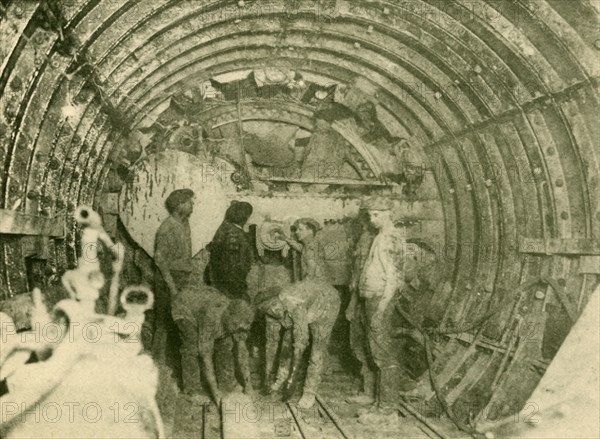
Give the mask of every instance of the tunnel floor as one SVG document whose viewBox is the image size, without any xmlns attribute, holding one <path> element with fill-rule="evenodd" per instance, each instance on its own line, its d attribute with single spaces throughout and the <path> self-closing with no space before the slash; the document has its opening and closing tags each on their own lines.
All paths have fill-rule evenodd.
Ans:
<svg viewBox="0 0 600 439">
<path fill-rule="evenodd" d="M 205 397 L 193 399 L 181 394 L 172 376 L 171 369 L 160 365 L 161 377 L 157 398 L 165 426 L 166 438 L 196 438 L 209 439 L 213 438 L 266 439 L 282 437 L 336 439 L 345 437 L 325 410 L 317 403 L 311 409 L 299 412 L 294 403 L 297 399 L 291 398 L 289 406 L 277 396 L 258 394 L 252 399 L 237 390 L 226 393 L 220 410 Z M 339 355 L 330 353 L 319 396 L 336 418 L 345 433 L 351 438 L 423 438 L 436 437 L 423 423 L 402 409 L 387 415 L 372 414 L 368 407 L 346 402 L 347 398 L 357 393 L 358 377 L 341 364 Z M 446 417 L 428 418 L 429 423 L 444 433 L 444 437 L 464 437 Z M 260 388 L 260 373 L 256 360 L 253 365 L 253 379 L 256 389 Z"/>
</svg>

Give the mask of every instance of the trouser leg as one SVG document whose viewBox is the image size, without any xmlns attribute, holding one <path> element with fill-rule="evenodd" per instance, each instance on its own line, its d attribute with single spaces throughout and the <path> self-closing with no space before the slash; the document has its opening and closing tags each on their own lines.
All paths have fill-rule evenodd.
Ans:
<svg viewBox="0 0 600 439">
<path fill-rule="evenodd" d="M 351 346 L 355 357 L 360 364 L 360 372 L 362 383 L 362 391 L 370 397 L 375 398 L 376 370 L 372 361 L 368 344 L 368 339 L 366 323 L 362 301 L 357 301 L 351 324 Z"/>
<path fill-rule="evenodd" d="M 383 314 L 381 323 L 376 331 L 371 328 L 371 318 L 375 313 L 379 304 L 379 299 L 365 299 L 364 304 L 366 330 L 370 355 L 377 369 L 376 399 L 379 405 L 386 405 L 392 402 L 397 396 L 398 390 L 401 383 L 402 370 L 400 368 L 400 345 L 399 341 L 393 338 L 392 334 L 395 329 L 393 325 L 394 313 L 394 308 L 390 304 Z"/>
<path fill-rule="evenodd" d="M 202 392 L 200 373 L 198 342 L 198 331 L 195 322 L 181 319 L 175 322 L 178 329 L 181 342 L 180 350 L 182 374 L 183 388 L 184 392 L 190 394 Z"/>
<path fill-rule="evenodd" d="M 235 361 L 233 353 L 234 344 L 231 336 L 226 336 L 216 341 L 214 351 L 215 349 L 215 356 L 214 361 L 217 366 L 216 373 L 218 382 L 220 388 L 226 391 L 232 391 L 236 387 L 237 381 L 235 375 L 235 366 L 234 368 Z"/>
<path fill-rule="evenodd" d="M 330 338 L 333 325 L 333 322 L 329 322 L 325 324 L 311 324 L 309 327 L 312 341 L 311 344 L 311 351 L 304 388 L 304 393 L 317 393 L 320 382 L 321 382 L 327 345 Z"/>
<path fill-rule="evenodd" d="M 277 369 L 276 380 L 273 389 L 275 390 L 279 390 L 289 377 L 291 369 L 291 363 L 293 350 L 292 339 L 292 332 L 289 330 L 285 330 L 280 340 L 279 353 L 279 357 L 277 363 L 278 367 Z"/>
<path fill-rule="evenodd" d="M 155 295 L 154 312 L 151 319 L 153 324 L 152 333 L 152 356 L 157 362 L 164 363 L 166 358 L 166 353 L 168 330 L 168 318 L 170 315 L 170 294 L 167 286 L 161 276 L 157 275 L 155 283 Z"/>
</svg>

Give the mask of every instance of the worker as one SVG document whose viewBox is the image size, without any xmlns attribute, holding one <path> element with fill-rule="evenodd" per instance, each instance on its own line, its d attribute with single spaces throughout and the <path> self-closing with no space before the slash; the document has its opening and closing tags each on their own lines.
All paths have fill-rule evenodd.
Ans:
<svg viewBox="0 0 600 439">
<path fill-rule="evenodd" d="M 290 238 L 280 233 L 278 234 L 279 238 L 285 240 L 288 245 L 300 253 L 302 270 L 301 275 L 302 280 L 306 279 L 319 280 L 329 283 L 325 271 L 325 263 L 324 250 L 316 238 L 317 233 L 321 228 L 320 224 L 315 220 L 311 218 L 301 218 L 294 222 L 292 228 L 297 239 Z"/>
<path fill-rule="evenodd" d="M 224 220 L 215 234 L 212 241 L 207 247 L 210 253 L 210 259 L 207 267 L 209 284 L 215 287 L 228 297 L 232 299 L 242 299 L 251 302 L 248 292 L 247 276 L 250 271 L 254 257 L 254 250 L 247 234 L 244 230 L 245 225 L 252 214 L 253 208 L 251 204 L 234 200 L 227 209 Z"/>
<path fill-rule="evenodd" d="M 403 253 L 406 247 L 405 227 L 396 228 L 391 215 L 392 202 L 384 198 L 373 198 L 366 201 L 365 206 L 368 210 L 371 223 L 378 229 L 378 234 L 374 239 L 366 259 L 359 279 L 358 288 L 371 360 L 377 368 L 376 392 L 373 396 L 378 408 L 383 408 L 393 404 L 397 396 L 394 393 L 398 385 L 401 353 L 400 348 L 394 337 L 395 322 L 398 318 L 395 307 L 398 291 L 402 290 L 404 283 L 403 274 Z"/>
<path fill-rule="evenodd" d="M 307 409 L 314 405 L 317 391 L 321 380 L 324 358 L 333 326 L 337 318 L 340 308 L 340 299 L 338 291 L 332 286 L 322 282 L 307 279 L 281 288 L 273 288 L 260 292 L 255 299 L 256 304 L 259 310 L 277 321 L 285 329 L 282 336 L 288 339 L 291 331 L 293 347 L 289 358 L 280 358 L 277 379 L 271 387 L 271 391 L 277 391 L 285 386 L 288 392 L 292 393 L 297 383 L 303 355 L 311 339 L 311 347 L 309 364 L 301 398 L 298 402 L 298 408 Z"/>
<path fill-rule="evenodd" d="M 182 290 L 181 295 L 174 304 L 173 313 L 185 321 L 189 330 L 185 333 L 186 337 L 182 339 L 183 349 L 197 362 L 200 356 L 204 376 L 206 380 L 215 403 L 220 404 L 222 395 L 217 382 L 213 359 L 216 341 L 222 341 L 228 349 L 235 351 L 236 360 L 243 383 L 244 393 L 250 395 L 254 393 L 251 379 L 249 357 L 246 345 L 247 336 L 254 319 L 254 309 L 246 300 L 238 299 L 229 299 L 214 287 L 203 285 L 199 286 L 190 284 L 186 289 Z M 228 365 L 219 364 L 219 368 L 227 368 Z M 197 381 L 194 385 L 200 386 L 199 376 Z"/>
<path fill-rule="evenodd" d="M 350 346 L 355 357 L 360 364 L 360 370 L 361 384 L 359 393 L 347 399 L 349 403 L 366 404 L 371 404 L 375 402 L 374 398 L 377 372 L 369 353 L 369 348 L 364 314 L 361 310 L 361 303 L 358 289 L 360 276 L 373 241 L 376 235 L 376 231 L 370 221 L 366 206 L 363 202 L 360 208 L 357 220 L 360 227 L 359 236 L 353 250 L 353 268 L 349 287 L 350 287 L 351 298 L 345 313 L 347 319 L 350 323 Z"/>
<path fill-rule="evenodd" d="M 171 302 L 177 298 L 179 292 L 187 286 L 192 272 L 192 255 L 191 232 L 189 221 L 194 205 L 194 192 L 190 189 L 179 189 L 170 193 L 165 202 L 165 206 L 169 215 L 161 224 L 155 235 L 155 247 L 154 260 L 158 269 L 155 274 L 155 298 L 154 313 L 149 316 L 154 334 L 152 342 L 154 358 L 159 361 L 165 360 L 167 346 L 176 345 L 172 335 L 178 333 L 181 339 L 189 338 L 190 325 L 183 319 L 172 319 Z M 197 357 L 193 357 L 193 353 L 187 352 L 185 344 L 181 351 L 181 364 L 184 392 L 190 394 L 199 392 L 200 388 L 192 383 L 199 383 L 199 370 Z"/>
</svg>

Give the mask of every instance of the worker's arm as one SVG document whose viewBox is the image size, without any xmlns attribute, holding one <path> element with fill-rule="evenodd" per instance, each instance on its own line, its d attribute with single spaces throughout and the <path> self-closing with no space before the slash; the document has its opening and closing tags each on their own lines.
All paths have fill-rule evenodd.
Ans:
<svg viewBox="0 0 600 439">
<path fill-rule="evenodd" d="M 216 404 L 219 405 L 222 397 L 217 384 L 213 360 L 214 348 L 214 339 L 209 341 L 204 341 L 199 344 L 199 350 L 202 361 L 203 373 Z"/>
<path fill-rule="evenodd" d="M 159 270 L 164 280 L 170 291 L 172 296 L 176 296 L 178 292 L 174 281 L 171 274 L 168 262 L 168 255 L 166 250 L 169 244 L 169 237 L 164 233 L 159 230 L 156 235 L 155 244 L 155 256 L 154 254 L 155 263 Z"/>
<path fill-rule="evenodd" d="M 287 244 L 295 250 L 299 252 L 302 252 L 303 246 L 304 245 L 295 240 L 284 236 L 284 238 Z"/>
</svg>

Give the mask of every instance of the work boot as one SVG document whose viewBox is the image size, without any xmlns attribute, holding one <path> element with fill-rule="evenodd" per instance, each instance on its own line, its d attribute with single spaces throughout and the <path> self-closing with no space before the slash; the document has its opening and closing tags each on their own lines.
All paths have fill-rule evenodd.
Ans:
<svg viewBox="0 0 600 439">
<path fill-rule="evenodd" d="M 363 382 L 363 391 L 356 395 L 346 399 L 346 402 L 351 403 L 362 405 L 369 405 L 375 403 L 376 387 L 376 373 L 369 368 L 364 363 L 361 371 Z"/>
<path fill-rule="evenodd" d="M 270 392 L 277 392 L 281 390 L 285 384 L 286 380 L 284 377 L 279 377 L 275 382 L 271 384 L 270 389 L 269 387 Z"/>
<path fill-rule="evenodd" d="M 378 404 L 380 408 L 392 408 L 397 406 L 398 400 L 401 396 L 402 392 L 406 392 L 414 388 L 416 384 L 399 366 L 392 366 L 390 367 L 382 368 L 380 372 L 380 379 L 378 397 Z"/>
<path fill-rule="evenodd" d="M 310 408 L 314 405 L 316 400 L 316 396 L 314 393 L 310 392 L 305 392 L 302 396 L 297 405 L 299 409 L 305 410 Z"/>
<path fill-rule="evenodd" d="M 364 405 L 370 405 L 374 403 L 375 399 L 373 395 L 370 395 L 365 392 L 355 395 L 350 397 L 346 399 L 346 402 L 353 404 Z"/>
</svg>

